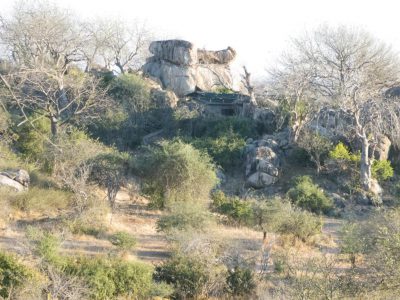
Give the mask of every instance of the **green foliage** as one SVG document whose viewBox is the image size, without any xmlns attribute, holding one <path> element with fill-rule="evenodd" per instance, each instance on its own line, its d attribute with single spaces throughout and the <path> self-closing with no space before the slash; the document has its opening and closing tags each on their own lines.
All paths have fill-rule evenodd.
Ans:
<svg viewBox="0 0 400 300">
<path fill-rule="evenodd" d="M 253 212 L 251 203 L 241 200 L 237 197 L 227 197 L 222 191 L 218 191 L 212 194 L 212 198 L 213 202 L 213 206 L 216 211 L 221 214 L 226 215 L 233 224 L 242 225 L 251 225 L 253 216 Z"/>
<path fill-rule="evenodd" d="M 145 299 L 150 293 L 153 285 L 152 278 L 152 268 L 148 265 L 137 262 L 127 262 L 117 259 L 108 259 L 99 257 L 93 258 L 80 257 L 80 258 L 69 259 L 64 269 L 65 273 L 82 278 L 91 289 L 91 298 L 100 300 L 113 299 L 120 297 L 124 297 L 132 299 Z"/>
<path fill-rule="evenodd" d="M 295 182 L 295 186 L 288 191 L 287 195 L 291 201 L 297 205 L 312 212 L 320 214 L 321 213 L 328 213 L 333 207 L 333 203 L 331 199 L 327 197 L 323 191 L 317 185 L 313 183 L 311 177 L 307 176 L 301 176 L 296 178 Z"/>
<path fill-rule="evenodd" d="M 231 94 L 236 92 L 231 89 L 223 86 L 218 86 L 218 87 L 214 89 L 215 94 L 216 93 L 223 94 Z"/>
<path fill-rule="evenodd" d="M 183 298 L 194 297 L 201 295 L 205 286 L 210 279 L 208 268 L 210 267 L 201 260 L 195 257 L 176 255 L 161 265 L 156 267 L 154 276 L 157 281 L 163 281 L 174 286 L 176 292 L 176 296 Z"/>
<path fill-rule="evenodd" d="M 61 243 L 60 239 L 56 235 L 52 233 L 47 231 L 43 232 L 38 228 L 32 227 L 28 227 L 26 233 L 29 240 L 33 243 L 35 252 L 38 255 L 46 261 L 52 264 L 59 266 L 64 263 L 64 258 L 59 255 L 59 250 Z"/>
<path fill-rule="evenodd" d="M 115 78 L 111 84 L 110 90 L 110 94 L 125 104 L 128 110 L 134 112 L 142 112 L 149 108 L 150 104 L 150 89 L 146 85 L 143 79 L 139 76 L 135 74 L 123 74 Z"/>
<path fill-rule="evenodd" d="M 394 173 L 394 170 L 389 160 L 374 160 L 371 169 L 371 173 L 374 178 L 381 182 L 382 181 L 388 180 L 389 178 L 393 177 Z"/>
<path fill-rule="evenodd" d="M 121 250 L 126 251 L 131 250 L 136 246 L 137 242 L 135 238 L 133 236 L 126 232 L 118 232 L 114 234 L 110 237 L 110 239 L 111 243 L 116 246 Z"/>
<path fill-rule="evenodd" d="M 215 138 L 209 137 L 199 138 L 189 141 L 193 146 L 199 149 L 207 152 L 214 160 L 217 164 L 221 166 L 225 169 L 228 169 L 242 164 L 242 155 L 243 149 L 246 144 L 245 139 L 238 134 L 230 131 L 225 135 Z"/>
<path fill-rule="evenodd" d="M 190 202 L 177 203 L 173 203 L 170 208 L 170 212 L 166 215 L 162 216 L 157 223 L 157 230 L 165 232 L 169 232 L 173 230 L 188 230 L 192 229 L 197 230 L 205 230 L 212 222 L 212 216 L 203 204 L 190 201 Z"/>
<path fill-rule="evenodd" d="M 276 198 L 274 199 L 257 199 L 252 201 L 254 225 L 256 229 L 266 232 L 274 232 L 287 235 L 291 235 L 304 241 L 305 242 L 311 237 L 321 232 L 322 226 L 322 219 L 309 212 L 305 211 L 293 206 L 289 201 L 282 199 Z"/>
<path fill-rule="evenodd" d="M 38 161 L 43 162 L 45 158 L 45 153 L 47 144 L 49 140 L 51 133 L 50 126 L 50 122 L 48 118 L 41 118 L 34 123 L 35 129 L 30 124 L 26 123 L 22 126 L 14 128 L 17 136 L 16 146 L 23 158 L 25 158 L 32 162 Z M 35 116 L 32 117 L 34 120 Z"/>
<path fill-rule="evenodd" d="M 89 125 L 89 129 L 92 134 L 102 140 L 105 144 L 117 146 L 120 150 L 125 151 L 136 147 L 141 144 L 142 139 L 145 135 L 160 129 L 165 128 L 165 126 L 171 119 L 171 110 L 165 107 L 160 106 L 158 102 L 153 100 L 149 86 L 141 76 L 134 74 L 123 74 L 116 77 L 111 81 L 110 86 L 109 93 L 115 102 L 113 104 L 100 119 Z"/>
<path fill-rule="evenodd" d="M 71 208 L 73 203 L 73 196 L 71 192 L 56 189 L 52 188 L 45 188 L 33 187 L 28 190 L 21 193 L 14 193 L 7 196 L 12 206 L 21 210 L 30 212 L 35 211 L 33 212 L 45 213 L 49 214 L 51 212 L 55 213 L 61 210 Z"/>
<path fill-rule="evenodd" d="M 347 161 L 357 163 L 360 161 L 360 154 L 355 154 L 351 153 L 351 152 L 347 146 L 346 146 L 341 142 L 339 142 L 329 153 L 329 157 L 333 159 L 338 160 Z"/>
<path fill-rule="evenodd" d="M 15 257 L 4 252 L 0 251 L 0 298 L 8 299 L 10 293 L 17 288 L 25 284 L 29 279 L 33 278 L 34 274 L 29 268 L 19 262 Z"/>
<path fill-rule="evenodd" d="M 321 218 L 317 217 L 312 214 L 308 212 L 297 209 L 293 209 L 280 223 L 277 232 L 285 234 L 290 234 L 296 237 L 305 242 L 309 240 L 313 236 L 321 232 L 323 223 Z"/>
<path fill-rule="evenodd" d="M 243 138 L 247 138 L 252 137 L 257 135 L 256 129 L 254 124 L 251 119 L 233 116 L 229 117 L 220 117 L 206 118 L 198 119 L 194 126 L 194 137 L 211 137 L 215 138 L 220 137 L 227 135 L 231 133 L 235 134 Z"/>
<path fill-rule="evenodd" d="M 136 165 L 139 172 L 141 172 L 145 180 L 144 192 L 150 195 L 154 203 L 158 204 L 159 208 L 163 208 L 169 203 L 176 201 L 182 202 L 192 200 L 203 202 L 209 198 L 209 194 L 212 189 L 218 182 L 214 166 L 211 161 L 208 155 L 179 140 L 173 141 L 163 141 L 157 146 L 145 148 L 141 155 L 137 158 Z"/>
<path fill-rule="evenodd" d="M 246 268 L 235 267 L 233 270 L 228 270 L 227 283 L 227 289 L 229 293 L 235 296 L 250 296 L 254 291 L 256 287 L 256 283 L 255 282 L 253 273 L 250 269 Z"/>
</svg>

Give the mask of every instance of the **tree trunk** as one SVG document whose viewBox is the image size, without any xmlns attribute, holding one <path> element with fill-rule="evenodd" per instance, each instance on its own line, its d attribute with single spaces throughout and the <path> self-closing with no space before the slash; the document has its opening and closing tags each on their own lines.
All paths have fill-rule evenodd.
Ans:
<svg viewBox="0 0 400 300">
<path fill-rule="evenodd" d="M 55 116 L 51 116 L 50 118 L 51 124 L 51 133 L 53 138 L 56 138 L 58 134 L 58 120 Z"/>
<path fill-rule="evenodd" d="M 121 74 L 124 74 L 125 72 L 124 68 L 120 62 L 118 60 L 115 64 L 120 70 Z"/>
<path fill-rule="evenodd" d="M 369 143 L 368 139 L 364 133 L 361 139 L 362 147 L 361 155 L 360 168 L 360 176 L 361 184 L 362 188 L 366 191 L 370 191 L 369 190 L 371 186 L 371 165 L 369 155 Z"/>
</svg>

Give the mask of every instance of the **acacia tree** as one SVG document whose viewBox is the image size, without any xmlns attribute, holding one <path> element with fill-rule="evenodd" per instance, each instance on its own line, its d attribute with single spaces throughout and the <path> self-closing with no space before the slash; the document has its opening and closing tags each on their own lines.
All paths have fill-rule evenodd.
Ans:
<svg viewBox="0 0 400 300">
<path fill-rule="evenodd" d="M 400 142 L 400 113 L 399 102 L 384 98 L 384 93 L 387 89 L 399 83 L 399 64 L 398 59 L 391 48 L 375 39 L 365 31 L 352 29 L 344 27 L 332 28 L 325 26 L 315 31 L 293 41 L 293 51 L 290 56 L 293 62 L 300 61 L 308 77 L 306 89 L 313 97 L 305 99 L 310 106 L 316 103 L 309 99 L 317 99 L 320 106 L 345 110 L 354 122 L 343 134 L 359 140 L 361 147 L 360 178 L 362 187 L 368 191 L 371 186 L 371 168 L 373 157 L 369 152 L 379 134 L 387 134 L 395 144 Z M 290 68 L 285 68 L 290 75 Z"/>
</svg>

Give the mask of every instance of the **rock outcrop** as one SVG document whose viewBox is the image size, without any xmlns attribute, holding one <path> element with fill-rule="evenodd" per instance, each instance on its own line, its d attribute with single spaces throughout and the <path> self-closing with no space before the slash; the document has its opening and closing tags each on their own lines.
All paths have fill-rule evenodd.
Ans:
<svg viewBox="0 0 400 300">
<path fill-rule="evenodd" d="M 251 140 L 248 141 L 245 149 L 246 159 L 246 170 L 245 168 L 246 185 L 258 189 L 267 187 L 277 182 L 280 172 L 280 165 L 281 163 L 278 155 L 279 149 L 279 144 L 270 136 L 266 135 L 260 140 L 255 141 Z"/>
<path fill-rule="evenodd" d="M 390 148 L 392 143 L 388 137 L 384 135 L 380 135 L 377 140 L 377 142 L 374 155 L 375 155 L 375 159 L 380 160 L 387 160 L 389 157 Z"/>
<path fill-rule="evenodd" d="M 28 172 L 24 170 L 20 169 L 18 170 L 8 170 L 1 172 L 0 173 L 0 186 L 6 186 L 11 188 L 19 192 L 23 191 L 28 188 L 30 182 L 30 178 Z"/>
<path fill-rule="evenodd" d="M 156 41 L 151 43 L 149 49 L 153 56 L 149 58 L 142 68 L 144 74 L 158 79 L 161 83 L 163 88 L 172 90 L 177 96 L 181 97 L 189 94 L 197 90 L 210 91 L 218 86 L 232 87 L 233 82 L 231 73 L 229 67 L 229 63 L 234 59 L 236 52 L 230 47 L 224 50 L 216 51 L 198 50 L 195 45 L 189 42 L 181 40 L 168 40 L 164 41 Z"/>
</svg>

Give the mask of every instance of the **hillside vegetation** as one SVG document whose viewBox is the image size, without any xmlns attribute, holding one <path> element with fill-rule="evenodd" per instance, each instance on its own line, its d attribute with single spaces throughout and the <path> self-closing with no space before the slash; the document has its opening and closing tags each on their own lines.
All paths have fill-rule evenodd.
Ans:
<svg viewBox="0 0 400 300">
<path fill-rule="evenodd" d="M 87 22 L 56 6 L 39 1 L 15 9 L 13 14 L 0 20 L 0 77 L 0 299 L 69 299 L 395 299 L 400 291 L 400 150 L 400 100 L 394 92 L 400 79 L 400 61 L 397 55 L 366 32 L 343 27 L 319 27 L 316 31 L 295 39 L 276 69 L 269 70 L 269 78 L 259 86 L 253 86 L 246 67 L 240 92 L 223 85 L 206 92 L 218 99 L 222 93 L 238 99 L 229 104 L 230 110 L 217 111 L 219 103 L 196 101 L 187 95 L 179 97 L 140 68 L 145 62 L 152 35 L 145 28 L 134 30 L 123 22 L 99 20 Z M 225 70 L 237 52 L 230 48 L 220 51 L 199 50 L 203 66 L 209 61 Z M 189 41 L 166 41 L 169 46 L 186 47 Z M 153 54 L 168 56 L 153 49 Z"/>
</svg>

